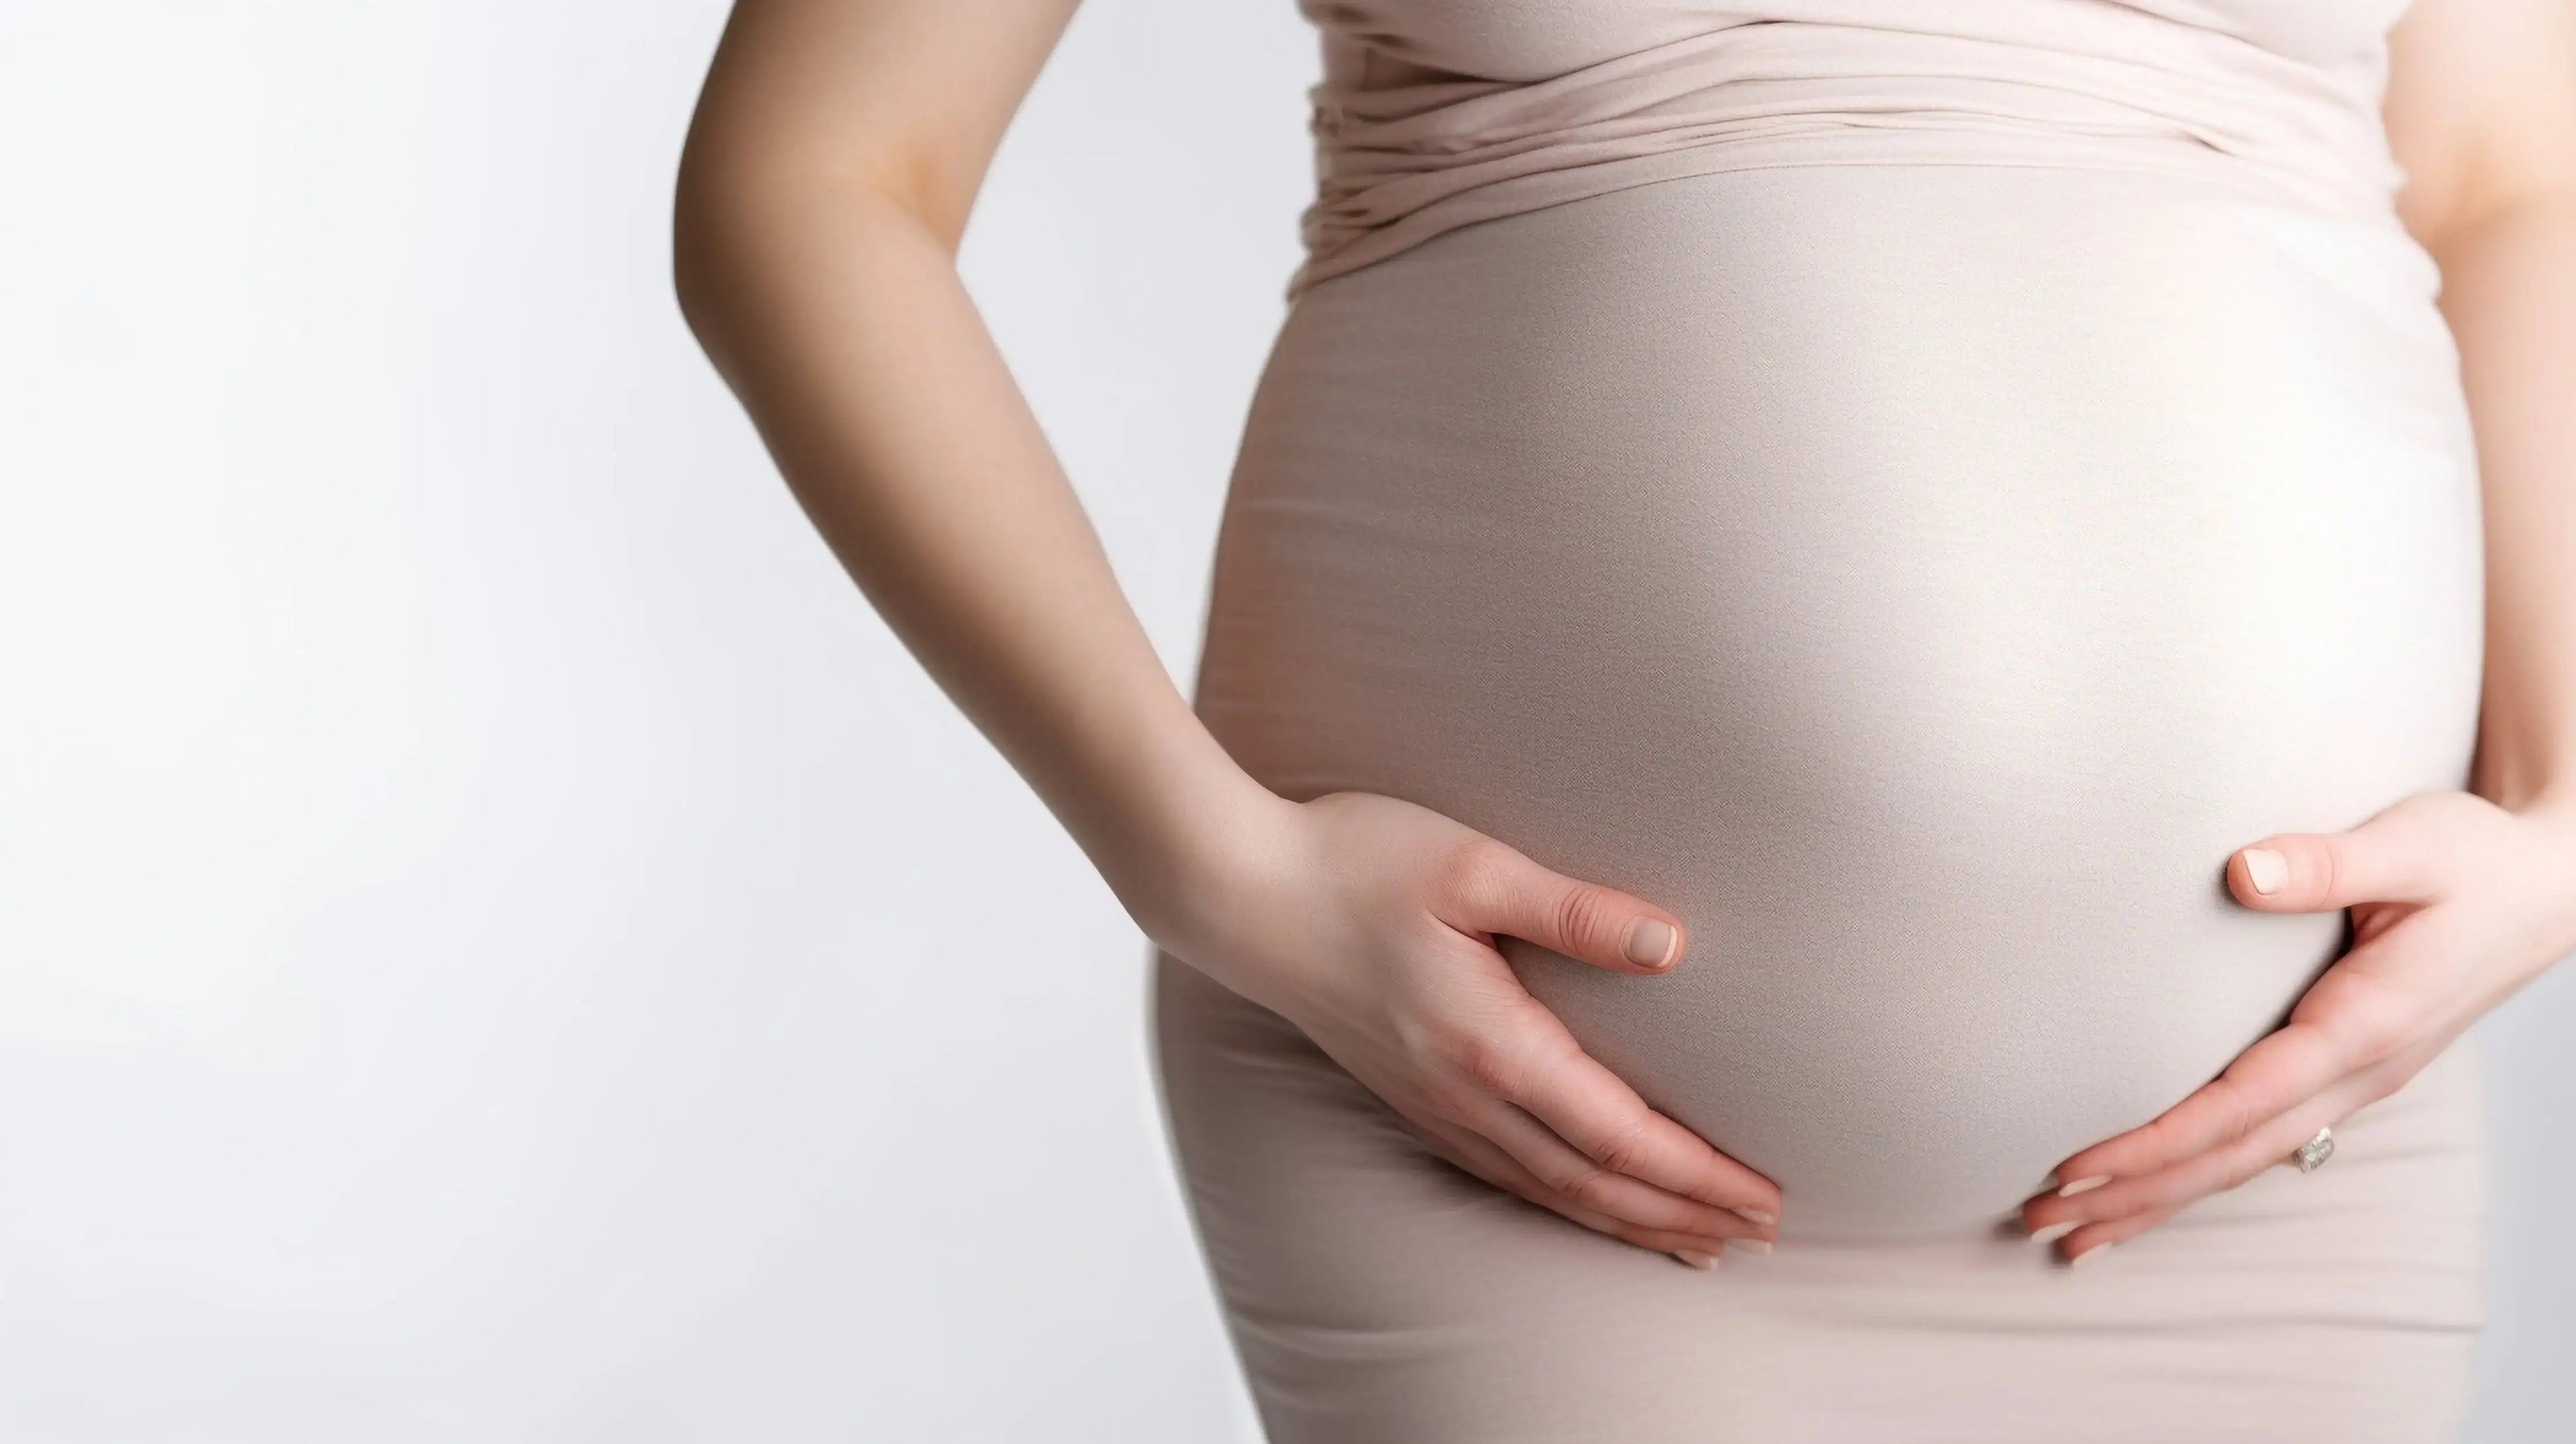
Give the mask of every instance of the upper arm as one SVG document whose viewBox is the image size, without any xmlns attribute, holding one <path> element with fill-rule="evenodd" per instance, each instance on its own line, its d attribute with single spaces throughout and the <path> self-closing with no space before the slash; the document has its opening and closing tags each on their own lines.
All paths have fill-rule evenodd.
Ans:
<svg viewBox="0 0 2576 1444">
<path fill-rule="evenodd" d="M 953 250 L 1000 137 L 1071 16 L 1076 0 L 738 0 L 711 64 L 682 159 L 678 198 L 684 237 L 694 218 L 859 186 L 903 208 Z"/>
<path fill-rule="evenodd" d="M 2576 193 L 2576 0 L 2418 0 L 2392 31 L 2389 81 L 2384 110 L 2390 145 L 2409 181 L 2397 204 L 2410 230 L 2438 255 L 2448 241 L 2504 208 L 2535 196 Z"/>
</svg>

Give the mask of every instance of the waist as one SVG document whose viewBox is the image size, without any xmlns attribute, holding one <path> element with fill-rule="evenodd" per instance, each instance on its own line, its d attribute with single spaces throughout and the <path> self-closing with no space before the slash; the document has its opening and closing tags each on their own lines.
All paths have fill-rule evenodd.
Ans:
<svg viewBox="0 0 2576 1444">
<path fill-rule="evenodd" d="M 1456 227 L 1680 176 L 1793 166 L 1920 163 L 2060 166 L 2179 173 L 2331 216 L 2395 226 L 2391 201 L 2401 176 L 2386 148 L 2373 95 L 2353 81 L 2227 36 L 2106 6 L 2061 6 L 2036 29 L 2027 14 L 1983 32 L 1959 28 L 1941 6 L 1942 33 L 1805 21 L 1734 22 L 1528 83 L 1438 76 L 1416 83 L 1361 87 L 1365 66 L 1332 65 L 1313 95 L 1319 189 L 1303 221 L 1309 256 L 1291 291 L 1388 257 Z"/>
<path fill-rule="evenodd" d="M 2461 784 L 2478 710 L 2481 575 L 2474 467 L 2445 335 L 2397 249 L 2263 206 L 2213 205 L 2198 187 L 2090 173 L 1833 169 L 1729 173 L 1632 190 L 1473 228 L 1306 295 L 1272 356 L 1230 495 L 1198 692 L 1201 713 L 1238 761 L 1283 794 L 1369 789 L 1434 807 L 1564 870 L 1656 899 L 1693 929 L 1687 973 L 1641 985 L 1515 948 L 1532 990 L 1653 1102 L 1783 1184 L 1801 1228 L 1860 1234 L 1956 1230 L 2009 1208 L 2065 1152 L 2152 1117 L 2270 1027 L 2336 947 L 2339 918 L 2255 916 L 2230 904 L 2217 883 L 2228 850 L 2266 832 L 2346 828 L 2413 790 Z"/>
</svg>

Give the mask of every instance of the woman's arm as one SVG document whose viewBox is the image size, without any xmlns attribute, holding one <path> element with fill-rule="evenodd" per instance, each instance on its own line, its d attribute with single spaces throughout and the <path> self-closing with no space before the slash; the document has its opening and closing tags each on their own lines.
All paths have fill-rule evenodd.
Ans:
<svg viewBox="0 0 2576 1444">
<path fill-rule="evenodd" d="M 963 5 L 758 0 L 738 7 L 715 58 L 680 166 L 674 259 L 682 308 L 718 369 L 742 399 L 798 499 L 860 587 L 949 695 L 1028 778 L 1133 911 L 1173 907 L 1205 890 L 1158 886 L 1219 853 L 1219 833 L 1276 800 L 1240 772 L 1189 712 L 1119 590 L 1097 539 L 959 281 L 953 260 L 977 186 L 1010 117 L 1072 11 L 1072 0 L 1011 0 Z"/>
<path fill-rule="evenodd" d="M 1478 1175 L 1590 1226 L 1645 1246 L 1705 1259 L 1727 1238 L 1770 1236 L 1777 1190 L 1636 1098 L 1523 991 L 1492 940 L 1508 933 L 1613 971 L 1662 972 L 1681 955 L 1678 920 L 1638 899 L 1564 877 L 1454 822 L 1392 799 L 1346 793 L 1296 804 L 1273 795 L 1231 761 L 1176 689 L 1119 590 L 1101 546 L 958 278 L 953 257 L 993 150 L 1072 10 L 1072 0 L 743 0 L 719 45 L 681 165 L 675 227 L 676 278 L 685 314 L 824 538 L 903 641 L 1061 819 L 1148 935 L 1178 957 L 1288 1018 L 1383 1099 L 1427 1144 Z"/>
<path fill-rule="evenodd" d="M 2304 995 L 2285 1026 L 2248 1049 L 2220 1077 L 2146 1126 L 2073 1155 L 2058 1170 L 2070 1189 L 2028 1201 L 2024 1223 L 2074 1259 L 2138 1233 L 2194 1202 L 2281 1164 L 2311 1135 L 2403 1086 L 2473 1022 L 2576 947 L 2576 0 L 2421 0 L 2396 30 L 2386 111 L 2391 144 L 2409 178 L 2400 214 L 2441 267 L 2444 310 L 2458 343 L 2481 476 L 2487 578 L 2485 680 L 2473 791 L 2411 797 L 2347 834 L 2268 837 L 2229 858 L 2226 881 L 2240 903 L 2263 912 L 2351 911 L 2355 943 Z"/>
<path fill-rule="evenodd" d="M 2576 808 L 2576 7 L 2567 0 L 2421 0 L 2397 29 L 2387 109 L 2391 143 L 2410 178 L 2400 211 L 2441 266 L 2444 310 L 2460 346 L 2463 379 L 2475 424 L 2485 513 L 2487 588 L 2486 678 L 2476 781 L 2479 794 L 2509 809 Z"/>
</svg>

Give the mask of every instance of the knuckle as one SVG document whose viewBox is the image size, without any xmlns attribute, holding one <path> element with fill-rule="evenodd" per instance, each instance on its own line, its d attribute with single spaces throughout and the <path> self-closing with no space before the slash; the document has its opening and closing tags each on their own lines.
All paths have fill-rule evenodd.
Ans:
<svg viewBox="0 0 2576 1444">
<path fill-rule="evenodd" d="M 1435 1082 L 1423 1086 L 1421 1095 L 1423 1109 L 1431 1117 L 1448 1125 L 1474 1127 L 1485 1095 L 1475 1087 L 1463 1082 Z"/>
<path fill-rule="evenodd" d="M 2223 1143 L 2243 1139 L 2263 1121 L 2262 1112 L 2246 1087 L 2224 1077 L 2214 1083 L 2218 1140 Z M 2181 1139 L 2168 1139 L 2169 1143 L 2179 1147 Z"/>
<path fill-rule="evenodd" d="M 2309 873 L 2308 891 L 2315 895 L 2330 898 L 2338 896 L 2344 868 L 2340 859 L 2338 844 L 2329 839 L 2319 839 L 2302 848 Z"/>
<path fill-rule="evenodd" d="M 1395 1047 L 1413 1066 L 1418 1073 L 1437 1072 L 1436 1065 L 1450 1055 L 1446 1032 L 1433 1021 L 1408 1010 L 1398 1009 L 1390 1019 L 1389 1025 Z"/>
<path fill-rule="evenodd" d="M 2079 1177 L 2096 1172 L 2144 1172 L 2163 1166 L 2183 1151 L 2186 1122 L 2175 1114 L 2169 1114 L 2152 1121 L 2138 1130 L 2127 1156 L 2115 1161 L 2107 1158 L 2075 1170 Z"/>
<path fill-rule="evenodd" d="M 1466 838 L 1445 849 L 1432 868 L 1432 882 L 1440 896 L 1473 908 L 1489 905 L 1501 894 L 1513 854 L 1506 846 L 1493 839 L 1479 835 Z"/>
<path fill-rule="evenodd" d="M 1616 1176 L 1608 1170 L 1597 1167 L 1587 1167 L 1573 1173 L 1558 1185 L 1560 1192 L 1580 1206 L 1606 1213 L 1619 1192 Z"/>
<path fill-rule="evenodd" d="M 1587 1151 L 1590 1157 L 1605 1168 L 1624 1173 L 1635 1174 L 1651 1154 L 1651 1126 L 1645 1118 L 1628 1118 L 1622 1120 L 1600 1136 Z"/>
<path fill-rule="evenodd" d="M 1605 937 L 1609 931 L 1611 906 L 1605 890 L 1589 884 L 1576 884 L 1563 889 L 1552 905 L 1553 922 L 1560 936 L 1580 948 Z"/>
<path fill-rule="evenodd" d="M 1451 1045 L 1451 1060 L 1457 1072 L 1476 1087 L 1498 1097 L 1515 1097 L 1520 1090 L 1523 1072 L 1516 1049 L 1499 1036 L 1472 1031 L 1461 1034 Z"/>
</svg>

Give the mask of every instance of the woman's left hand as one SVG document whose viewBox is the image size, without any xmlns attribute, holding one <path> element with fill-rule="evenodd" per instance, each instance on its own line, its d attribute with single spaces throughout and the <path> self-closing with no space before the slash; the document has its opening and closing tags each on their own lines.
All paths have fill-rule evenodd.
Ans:
<svg viewBox="0 0 2576 1444">
<path fill-rule="evenodd" d="M 2236 900 L 2258 911 L 2292 913 L 2351 910 L 2354 945 L 2309 987 L 2282 1027 L 2245 1050 L 2221 1075 L 2148 1124 L 2070 1155 L 2056 1172 L 2064 1187 L 2025 1202 L 2023 1224 L 2071 1261 L 2147 1230 L 2200 1198 L 2244 1183 L 2365 1105 L 2394 1093 L 2482 1015 L 2576 946 L 2576 812 L 2511 812 L 2463 791 L 2411 796 L 2348 833 L 2275 835 L 2242 849 L 2227 861 L 2226 880 Z"/>
</svg>

